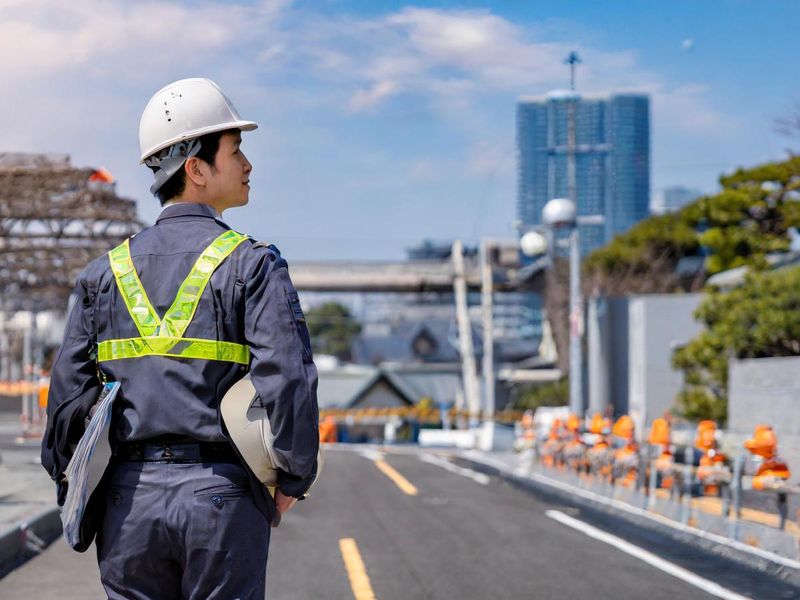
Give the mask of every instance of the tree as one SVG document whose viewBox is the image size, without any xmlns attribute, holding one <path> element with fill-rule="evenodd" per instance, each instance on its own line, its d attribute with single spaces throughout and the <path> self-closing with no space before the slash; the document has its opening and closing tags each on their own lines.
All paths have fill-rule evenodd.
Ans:
<svg viewBox="0 0 800 600">
<path fill-rule="evenodd" d="M 800 355 L 800 268 L 769 272 L 768 254 L 789 250 L 789 228 L 800 226 L 800 156 L 792 156 L 786 160 L 738 170 L 719 179 L 723 190 L 714 195 L 702 197 L 675 213 L 647 219 L 587 257 L 584 266 L 589 293 L 620 294 L 701 290 L 707 276 L 742 265 L 750 269 L 744 284 L 728 292 L 710 288 L 695 316 L 706 326 L 701 333 L 673 354 L 673 366 L 684 371 L 684 386 L 677 399 L 682 414 L 688 418 L 726 421 L 729 359 Z M 677 272 L 678 261 L 689 256 L 704 257 L 704 271 L 691 281 L 682 280 Z"/>
<path fill-rule="evenodd" d="M 323 354 L 333 355 L 344 361 L 351 360 L 351 347 L 353 338 L 361 332 L 361 326 L 352 316 L 346 306 L 336 302 L 328 302 L 306 311 L 306 319 L 314 351 Z"/>
<path fill-rule="evenodd" d="M 696 316 L 705 326 L 705 330 L 673 354 L 673 365 L 683 370 L 685 375 L 685 385 L 678 398 L 683 414 L 691 418 L 710 418 L 725 422 L 727 414 L 728 370 L 730 358 L 737 359 L 800 355 L 800 268 L 796 267 L 772 272 L 755 272 L 747 276 L 743 285 L 727 292 L 712 289 L 696 312 Z"/>
<path fill-rule="evenodd" d="M 587 293 L 598 291 L 607 295 L 686 291 L 700 290 L 706 277 L 727 269 L 745 265 L 764 268 L 766 254 L 787 250 L 789 246 L 788 228 L 800 226 L 800 156 L 793 156 L 785 161 L 765 164 L 720 177 L 721 193 L 700 198 L 676 213 L 652 217 L 639 223 L 587 257 L 584 264 Z M 684 257 L 705 255 L 705 268 L 700 278 L 684 280 L 677 271 L 678 262 Z"/>
</svg>

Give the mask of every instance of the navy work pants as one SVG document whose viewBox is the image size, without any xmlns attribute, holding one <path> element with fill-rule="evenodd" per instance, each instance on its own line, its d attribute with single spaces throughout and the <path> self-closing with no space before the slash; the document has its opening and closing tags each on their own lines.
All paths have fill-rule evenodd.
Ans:
<svg viewBox="0 0 800 600">
<path fill-rule="evenodd" d="M 270 530 L 266 518 L 253 502 L 246 473 L 240 465 L 222 463 L 180 464 L 126 462 L 114 465 L 106 491 L 105 516 L 96 540 L 101 579 L 109 599 L 163 600 L 264 599 L 266 570 Z"/>
</svg>

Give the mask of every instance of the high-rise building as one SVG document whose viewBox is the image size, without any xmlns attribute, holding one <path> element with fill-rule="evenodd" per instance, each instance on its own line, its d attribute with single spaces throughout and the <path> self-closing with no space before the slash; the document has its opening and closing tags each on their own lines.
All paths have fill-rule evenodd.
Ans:
<svg viewBox="0 0 800 600">
<path fill-rule="evenodd" d="M 569 144 L 569 114 L 574 106 L 575 130 L 575 192 L 579 216 L 600 215 L 606 218 L 603 224 L 580 225 L 581 247 L 583 255 L 607 243 L 614 235 L 623 232 L 649 214 L 650 150 L 649 99 L 646 95 L 618 94 L 607 97 L 583 97 L 571 91 L 555 91 L 542 98 L 522 99 L 517 106 L 517 140 L 519 160 L 519 170 L 517 215 L 522 225 L 541 225 L 543 207 L 550 199 L 569 196 L 568 168 Z"/>
</svg>

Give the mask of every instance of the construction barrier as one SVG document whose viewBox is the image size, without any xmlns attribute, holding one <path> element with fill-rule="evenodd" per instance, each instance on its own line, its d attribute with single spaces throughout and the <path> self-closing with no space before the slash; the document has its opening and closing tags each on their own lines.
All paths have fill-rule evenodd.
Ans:
<svg viewBox="0 0 800 600">
<path fill-rule="evenodd" d="M 732 459 L 721 452 L 717 445 L 718 426 L 711 421 L 700 421 L 694 445 L 680 450 L 670 443 L 670 431 L 668 419 L 656 419 L 646 443 L 641 447 L 636 443 L 633 421 L 624 415 L 612 426 L 608 420 L 595 415 L 587 427 L 576 417 L 553 420 L 545 436 L 531 434 L 535 429 L 532 419 L 523 417 L 518 428 L 517 451 L 529 453 L 532 459 L 543 467 L 574 472 L 583 477 L 612 486 L 629 487 L 648 496 L 651 504 L 658 496 L 678 500 L 686 507 L 681 519 L 686 523 L 689 519 L 691 501 L 705 505 L 707 509 L 738 520 L 745 511 L 755 515 L 760 512 L 743 508 L 742 499 L 744 490 L 774 494 L 776 512 L 767 518 L 761 517 L 765 524 L 784 530 L 788 520 L 788 495 L 800 493 L 800 487 L 789 483 L 790 469 L 777 455 L 777 439 L 770 426 L 757 425 L 753 437 L 743 445 L 756 460 L 756 467 L 753 473 L 745 473 L 747 453 L 741 453 Z M 800 526 L 792 522 L 793 533 L 800 534 Z"/>
</svg>

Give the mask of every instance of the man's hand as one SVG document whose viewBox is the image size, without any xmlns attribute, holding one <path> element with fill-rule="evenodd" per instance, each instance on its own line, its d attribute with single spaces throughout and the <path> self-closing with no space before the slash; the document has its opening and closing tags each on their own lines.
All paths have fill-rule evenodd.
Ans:
<svg viewBox="0 0 800 600">
<path fill-rule="evenodd" d="M 285 513 L 292 508 L 298 499 L 284 494 L 278 488 L 275 495 L 275 502 L 278 510 L 281 514 Z"/>
</svg>

